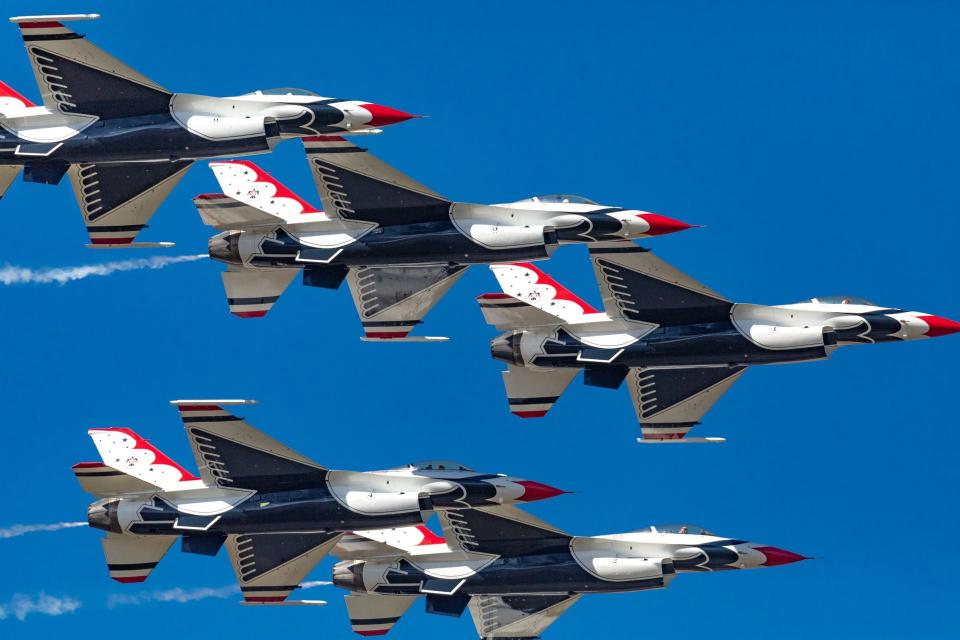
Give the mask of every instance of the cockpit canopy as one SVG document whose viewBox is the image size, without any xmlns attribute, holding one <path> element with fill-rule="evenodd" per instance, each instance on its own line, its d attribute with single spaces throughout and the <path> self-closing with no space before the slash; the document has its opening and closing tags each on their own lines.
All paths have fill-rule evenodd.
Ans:
<svg viewBox="0 0 960 640">
<path fill-rule="evenodd" d="M 543 203 L 580 204 L 597 205 L 598 203 L 582 196 L 567 194 L 550 194 L 546 195 L 537 196 L 517 201 L 521 203 L 524 202 Z"/>
<path fill-rule="evenodd" d="M 639 533 L 662 533 L 679 534 L 702 535 L 715 535 L 702 527 L 687 523 L 681 523 L 679 524 L 669 524 L 653 525 L 637 531 Z"/>
<path fill-rule="evenodd" d="M 286 87 L 282 87 L 280 88 L 276 88 L 259 90 L 243 95 L 270 95 L 283 96 L 287 95 L 302 96 L 321 97 L 317 93 L 307 90 L 298 88 Z"/>
<path fill-rule="evenodd" d="M 445 460 L 431 460 L 412 463 L 409 466 L 415 470 L 435 470 L 458 471 L 466 471 L 470 472 L 474 470 L 462 464 L 453 461 Z"/>
<path fill-rule="evenodd" d="M 855 305 L 876 306 L 875 303 L 860 297 L 855 296 L 833 295 L 809 299 L 805 302 L 818 304 L 846 304 Z"/>
</svg>

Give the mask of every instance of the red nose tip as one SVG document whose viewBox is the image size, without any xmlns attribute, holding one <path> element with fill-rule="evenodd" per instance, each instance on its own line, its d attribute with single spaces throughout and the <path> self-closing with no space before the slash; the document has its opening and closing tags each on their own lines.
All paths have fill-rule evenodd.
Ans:
<svg viewBox="0 0 960 640">
<path fill-rule="evenodd" d="M 645 235 L 654 236 L 667 234 L 685 230 L 695 226 L 681 221 L 657 214 L 649 213 L 645 213 L 638 216 L 648 223 L 650 228 Z"/>
<path fill-rule="evenodd" d="M 960 323 L 939 316 L 925 315 L 918 318 L 930 327 L 925 334 L 929 337 L 937 337 L 960 332 Z"/>
<path fill-rule="evenodd" d="M 755 550 L 760 552 L 764 555 L 766 559 L 761 566 L 775 566 L 788 564 L 808 559 L 807 557 L 789 551 L 774 547 L 768 546 L 762 547 L 755 547 Z"/>
<path fill-rule="evenodd" d="M 524 487 L 524 493 L 518 499 L 524 501 L 535 501 L 550 498 L 567 492 L 538 482 L 525 480 L 516 483 Z"/>
<path fill-rule="evenodd" d="M 361 106 L 371 113 L 372 117 L 368 124 L 373 127 L 390 125 L 405 121 L 410 119 L 419 117 L 388 107 L 371 103 L 368 103 Z"/>
</svg>

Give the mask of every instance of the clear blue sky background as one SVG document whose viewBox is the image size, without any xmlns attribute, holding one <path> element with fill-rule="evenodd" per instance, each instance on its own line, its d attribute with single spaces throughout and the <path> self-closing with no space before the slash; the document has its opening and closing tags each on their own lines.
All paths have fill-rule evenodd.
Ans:
<svg viewBox="0 0 960 640">
<path fill-rule="evenodd" d="M 253 397 L 263 403 L 242 413 L 254 424 L 332 468 L 377 469 L 428 457 L 454 458 L 483 470 L 521 475 L 576 491 L 530 510 L 572 533 L 614 533 L 658 522 L 691 521 L 723 534 L 777 545 L 822 559 L 764 571 L 682 576 L 665 591 L 585 598 L 548 632 L 547 638 L 622 637 L 956 637 L 958 433 L 955 417 L 960 338 L 845 349 L 828 362 L 751 370 L 715 408 L 697 434 L 728 436 L 721 446 L 640 447 L 627 393 L 573 385 L 546 420 L 524 422 L 509 415 L 485 326 L 472 298 L 496 286 L 487 269 L 473 269 L 433 312 L 420 332 L 452 336 L 444 345 L 365 345 L 347 291 L 310 290 L 295 284 L 265 320 L 241 320 L 228 315 L 216 264 L 202 262 L 67 284 L 0 288 L 0 389 L 6 492 L 0 525 L 83 519 L 88 498 L 73 481 L 70 464 L 97 457 L 84 429 L 95 426 L 132 426 L 188 467 L 193 465 L 171 397 Z M 352 3 L 50 2 L 14 0 L 3 3 L 6 14 L 100 11 L 104 19 L 81 27 L 91 40 L 173 91 L 228 95 L 274 86 L 302 86 L 326 95 L 370 100 L 429 116 L 363 142 L 381 157 L 443 194 L 472 202 L 501 202 L 558 191 L 672 216 L 707 227 L 650 243 L 660 255 L 734 300 L 778 304 L 836 292 L 864 296 L 883 304 L 960 318 L 957 274 L 959 6 L 946 2 L 730 2 L 409 4 Z M 147 639 L 176 635 L 352 637 L 339 591 L 327 586 L 308 593 L 331 601 L 325 609 L 240 608 L 234 598 L 107 608 L 109 594 L 230 585 L 229 560 L 171 553 L 144 586 L 122 586 L 107 579 L 96 530 L 77 529 L 0 540 L 0 606 L 16 594 L 70 596 L 84 603 L 73 615 L 0 620 L 0 637 L 100 638 L 120 632 Z M 89 252 L 72 192 L 66 182 L 56 188 L 16 183 L 1 204 L 6 241 L 0 262 L 31 267 L 78 265 L 123 258 L 134 252 Z M 188 199 L 216 185 L 202 164 L 194 168 L 155 217 L 143 239 L 177 241 L 176 253 L 204 253 L 208 234 Z M 256 160 L 309 200 L 319 203 L 298 142 Z M 471 622 L 424 615 L 419 605 L 392 631 L 392 638 L 473 637 Z M 595 304 L 599 299 L 583 247 L 568 247 L 548 264 L 549 272 Z M 0 41 L 4 80 L 32 98 L 38 94 L 15 27 L 8 24 Z M 310 578 L 328 579 L 328 560 Z"/>
</svg>

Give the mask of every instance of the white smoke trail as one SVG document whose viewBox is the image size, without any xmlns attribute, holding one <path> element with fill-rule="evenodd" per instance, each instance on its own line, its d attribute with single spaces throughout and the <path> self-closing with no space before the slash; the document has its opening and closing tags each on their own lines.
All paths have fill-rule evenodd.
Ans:
<svg viewBox="0 0 960 640">
<path fill-rule="evenodd" d="M 86 526 L 88 522 L 61 522 L 52 524 L 32 524 L 30 525 L 18 524 L 3 528 L 0 528 L 0 539 L 5 539 L 17 537 L 36 532 L 47 532 Z"/>
<path fill-rule="evenodd" d="M 81 266 L 56 268 L 34 269 L 10 265 L 0 266 L 0 284 L 7 285 L 34 284 L 50 284 L 54 283 L 62 285 L 68 282 L 79 280 L 92 276 L 106 276 L 116 272 L 146 269 L 160 269 L 172 264 L 196 261 L 207 257 L 207 253 L 198 255 L 171 256 L 167 257 L 159 256 Z"/>
<path fill-rule="evenodd" d="M 81 602 L 71 597 L 56 597 L 41 593 L 34 598 L 23 594 L 15 594 L 8 603 L 0 604 L 0 621 L 12 616 L 22 622 L 28 615 L 36 613 L 51 616 L 59 616 L 68 613 L 72 613 L 81 607 Z"/>
<path fill-rule="evenodd" d="M 203 587 L 191 589 L 175 588 L 134 595 L 130 594 L 112 594 L 108 597 L 107 606 L 111 608 L 128 605 L 139 605 L 154 602 L 164 602 L 187 603 L 210 598 L 224 599 L 241 593 L 239 586 L 235 585 L 229 585 L 220 588 Z M 299 589 L 307 589 L 332 584 L 327 581 L 309 581 L 301 584 Z"/>
</svg>

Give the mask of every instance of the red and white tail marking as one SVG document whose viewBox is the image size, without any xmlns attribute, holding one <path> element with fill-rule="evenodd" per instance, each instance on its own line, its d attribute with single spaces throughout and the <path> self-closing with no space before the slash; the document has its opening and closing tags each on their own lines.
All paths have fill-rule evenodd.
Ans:
<svg viewBox="0 0 960 640">
<path fill-rule="evenodd" d="M 596 321 L 606 316 L 577 296 L 531 263 L 511 264 L 494 265 L 490 267 L 504 292 L 521 301 L 571 324 Z"/>
<path fill-rule="evenodd" d="M 289 221 L 296 221 L 298 215 L 322 213 L 290 190 L 261 168 L 249 161 L 226 161 L 209 163 L 224 193 L 233 199 Z"/>
<path fill-rule="evenodd" d="M 36 105 L 4 82 L 0 81 L 0 114 L 7 116 L 12 116 L 28 108 L 36 107 Z"/>
<path fill-rule="evenodd" d="M 132 430 L 125 428 L 101 428 L 88 431 L 106 465 L 117 470 L 165 490 L 182 488 L 181 483 L 200 480 L 190 473 Z"/>
</svg>

